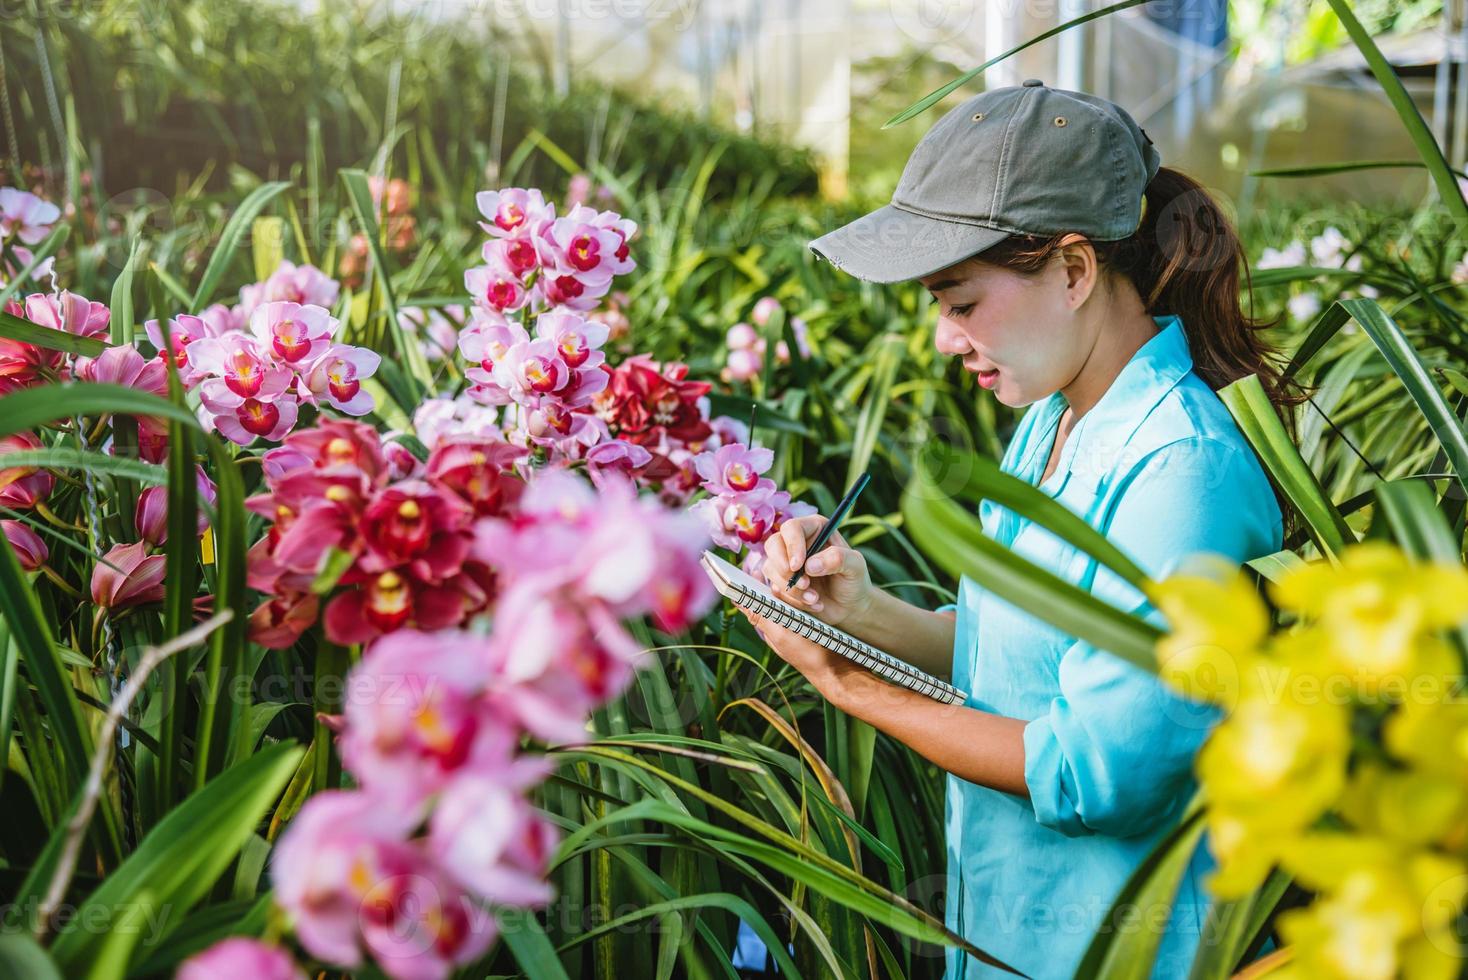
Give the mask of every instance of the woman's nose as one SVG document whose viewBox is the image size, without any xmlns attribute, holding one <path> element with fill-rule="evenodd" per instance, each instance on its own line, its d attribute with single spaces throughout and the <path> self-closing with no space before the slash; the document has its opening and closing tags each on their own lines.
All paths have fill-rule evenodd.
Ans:
<svg viewBox="0 0 1468 980">
<path fill-rule="evenodd" d="M 945 317 L 940 317 L 935 333 L 935 346 L 940 353 L 949 356 L 961 356 L 970 352 L 972 348 L 965 333 Z"/>
</svg>

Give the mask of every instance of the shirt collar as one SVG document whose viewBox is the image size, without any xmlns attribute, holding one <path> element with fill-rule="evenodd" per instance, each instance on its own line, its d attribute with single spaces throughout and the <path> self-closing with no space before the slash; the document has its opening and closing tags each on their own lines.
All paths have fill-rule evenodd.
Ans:
<svg viewBox="0 0 1468 980">
<path fill-rule="evenodd" d="M 1060 482 L 1061 488 L 1071 479 L 1084 479 L 1093 487 L 1115 464 L 1131 436 L 1163 398 L 1194 366 L 1181 318 L 1175 314 L 1152 316 L 1160 330 L 1136 351 L 1096 404 L 1080 419 L 1064 444 L 1056 470 L 1068 474 Z M 1047 432 L 1064 411 L 1067 403 L 1059 390 L 1049 397 L 1040 431 Z M 1031 448 L 1026 467 L 1043 451 L 1046 460 L 1054 440 L 1042 438 Z"/>
</svg>

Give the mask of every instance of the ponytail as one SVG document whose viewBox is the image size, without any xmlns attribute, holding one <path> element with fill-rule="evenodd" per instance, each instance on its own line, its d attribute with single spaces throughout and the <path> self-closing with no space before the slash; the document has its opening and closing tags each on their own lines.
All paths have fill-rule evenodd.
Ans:
<svg viewBox="0 0 1468 980">
<path fill-rule="evenodd" d="M 1240 239 L 1230 220 L 1206 189 L 1180 171 L 1161 166 L 1145 190 L 1141 222 L 1130 237 L 1116 241 L 1091 241 L 1101 267 L 1132 282 L 1150 316 L 1177 315 L 1182 322 L 1197 375 L 1215 391 L 1248 374 L 1257 375 L 1275 410 L 1293 439 L 1297 439 L 1294 408 L 1308 399 L 1308 388 L 1283 373 L 1284 356 L 1260 334 L 1281 324 L 1280 318 L 1260 319 L 1245 313 L 1241 305 L 1240 271 L 1251 314 L 1253 310 L 1252 288 Z M 1012 236 L 974 258 L 1028 275 L 1041 271 L 1067 232 L 1049 236 Z M 1281 498 L 1287 537 L 1292 530 L 1292 508 Z"/>
</svg>

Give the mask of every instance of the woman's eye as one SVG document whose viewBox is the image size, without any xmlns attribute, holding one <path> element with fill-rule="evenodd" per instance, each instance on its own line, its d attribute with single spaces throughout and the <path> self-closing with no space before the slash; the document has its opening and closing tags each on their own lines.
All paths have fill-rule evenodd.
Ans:
<svg viewBox="0 0 1468 980">
<path fill-rule="evenodd" d="M 951 307 L 948 312 L 948 317 L 962 317 L 967 315 L 975 308 L 973 303 Z"/>
</svg>

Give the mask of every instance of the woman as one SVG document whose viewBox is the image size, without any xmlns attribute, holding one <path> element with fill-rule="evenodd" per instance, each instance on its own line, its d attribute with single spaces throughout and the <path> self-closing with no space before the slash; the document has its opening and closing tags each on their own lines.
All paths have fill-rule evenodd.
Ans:
<svg viewBox="0 0 1468 980">
<path fill-rule="evenodd" d="M 1297 402 L 1239 303 L 1240 244 L 1226 217 L 1196 182 L 1161 165 L 1157 149 L 1125 111 L 1106 100 L 1028 82 L 980 94 L 943 116 L 915 147 L 890 204 L 814 241 L 810 248 L 847 272 L 878 283 L 918 279 L 941 304 L 935 342 L 1007 406 L 1028 406 L 1000 464 L 1086 518 L 1156 579 L 1191 555 L 1209 551 L 1238 563 L 1282 548 L 1281 509 L 1267 478 L 1214 389 L 1254 372 L 1280 406 Z M 766 620 L 754 619 L 763 637 L 831 702 L 908 745 L 947 772 L 947 924 L 979 947 L 1032 977 L 1071 976 L 1118 892 L 1192 796 L 1191 763 L 1216 716 L 1167 690 L 1153 675 L 1061 632 L 963 579 L 955 615 L 911 606 L 873 585 L 861 554 L 840 539 L 808 559 L 804 549 L 825 521 L 819 516 L 789 521 L 766 544 L 765 575 L 784 599 L 971 692 L 964 706 L 945 705 L 891 685 Z M 979 511 L 986 535 L 1104 600 L 1166 625 L 1141 593 L 1035 524 L 986 500 Z M 1204 878 L 1211 865 L 1204 847 L 1193 861 L 1170 908 L 1138 909 L 1118 926 L 1161 931 L 1155 977 L 1183 977 L 1210 924 Z M 1004 974 L 950 948 L 945 976 L 951 980 Z M 791 591 L 783 585 L 803 561 L 806 573 Z"/>
</svg>

